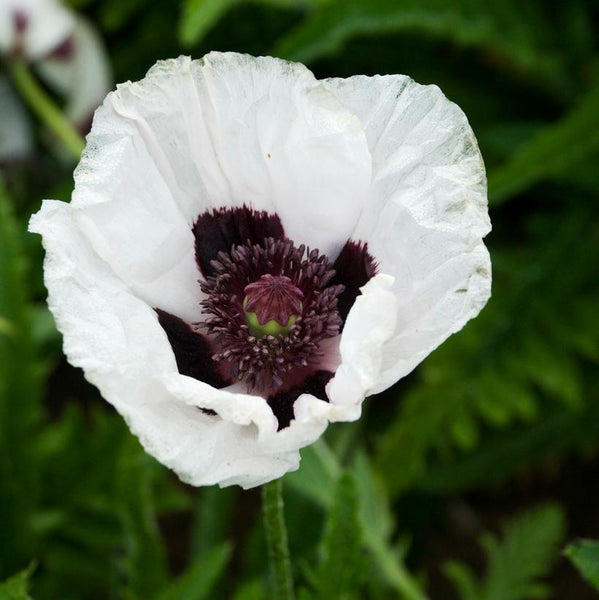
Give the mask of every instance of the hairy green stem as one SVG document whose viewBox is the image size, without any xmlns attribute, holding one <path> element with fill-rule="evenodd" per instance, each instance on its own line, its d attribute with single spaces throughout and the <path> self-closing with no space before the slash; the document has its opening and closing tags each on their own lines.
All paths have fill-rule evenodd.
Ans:
<svg viewBox="0 0 599 600">
<path fill-rule="evenodd" d="M 284 516 L 282 490 L 282 482 L 280 478 L 262 486 L 263 517 L 270 561 L 274 579 L 273 597 L 277 600 L 294 600 L 293 580 L 291 570 L 291 565 L 285 521 Z"/>
<path fill-rule="evenodd" d="M 19 92 L 30 107 L 38 116 L 56 135 L 77 161 L 85 145 L 84 140 L 55 104 L 32 74 L 26 62 L 21 59 L 15 58 L 10 61 L 10 69 L 13 80 Z"/>
</svg>

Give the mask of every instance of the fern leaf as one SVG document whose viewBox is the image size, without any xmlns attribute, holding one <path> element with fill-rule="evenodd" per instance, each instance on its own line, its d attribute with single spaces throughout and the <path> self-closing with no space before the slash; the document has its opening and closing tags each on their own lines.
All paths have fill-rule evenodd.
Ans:
<svg viewBox="0 0 599 600">
<path fill-rule="evenodd" d="M 356 598 L 357 590 L 364 574 L 364 558 L 362 550 L 362 533 L 358 515 L 358 496 L 354 479 L 350 474 L 346 472 L 339 480 L 335 494 L 335 500 L 330 511 L 323 541 L 323 557 L 313 577 L 317 598 L 324 600 L 330 598 L 345 599 Z"/>
<path fill-rule="evenodd" d="M 506 164 L 490 173 L 489 178 L 489 192 L 491 204 L 496 205 L 509 199 L 539 181 L 566 170 L 570 166 L 591 156 L 599 149 L 599 83 L 594 85 L 565 118 L 552 125 L 548 125 L 511 157 Z"/>
<path fill-rule="evenodd" d="M 546 588 L 540 580 L 546 575 L 558 554 L 558 546 L 564 534 L 565 523 L 563 513 L 557 505 L 548 504 L 538 507 L 519 516 L 504 525 L 501 540 L 490 533 L 483 534 L 482 542 L 487 558 L 487 570 L 482 580 L 475 586 L 470 575 L 462 576 L 469 571 L 462 571 L 461 579 L 456 576 L 459 572 L 453 566 L 453 578 L 458 584 L 461 591 L 468 590 L 464 600 L 471 600 L 474 589 L 478 588 L 476 600 L 528 600 L 534 598 L 546 598 L 548 594 Z"/>
<path fill-rule="evenodd" d="M 576 567 L 585 579 L 599 592 L 599 540 L 582 539 L 568 546 L 565 551 L 565 554 Z"/>
<path fill-rule="evenodd" d="M 167 586 L 165 590 L 157 596 L 157 600 L 203 600 L 210 597 L 210 593 L 214 585 L 223 574 L 232 553 L 231 543 L 224 543 L 198 556 L 186 572 L 175 581 Z"/>
<path fill-rule="evenodd" d="M 14 575 L 4 582 L 0 582 L 0 600 L 32 600 L 29 594 L 29 579 L 35 566 L 31 565 L 28 568 Z"/>
</svg>

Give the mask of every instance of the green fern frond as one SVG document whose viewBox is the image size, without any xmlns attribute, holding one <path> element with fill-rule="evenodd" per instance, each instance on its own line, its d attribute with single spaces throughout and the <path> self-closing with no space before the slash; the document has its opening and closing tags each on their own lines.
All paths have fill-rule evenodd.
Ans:
<svg viewBox="0 0 599 600">
<path fill-rule="evenodd" d="M 487 557 L 487 568 L 484 577 L 477 580 L 470 569 L 460 563 L 448 563 L 444 571 L 458 589 L 462 600 L 526 600 L 547 598 L 548 590 L 541 580 L 547 574 L 558 554 L 558 547 L 564 534 L 565 524 L 562 510 L 556 505 L 548 504 L 529 511 L 508 522 L 503 528 L 501 539 L 487 532 L 483 535 L 481 542 Z"/>
<path fill-rule="evenodd" d="M 14 575 L 5 581 L 0 583 L 0 600 L 32 600 L 29 594 L 29 581 L 35 566 L 32 564 L 26 569 Z"/>
<path fill-rule="evenodd" d="M 599 540 L 582 539 L 572 544 L 565 549 L 564 553 L 588 582 L 591 585 L 599 592 Z"/>
</svg>

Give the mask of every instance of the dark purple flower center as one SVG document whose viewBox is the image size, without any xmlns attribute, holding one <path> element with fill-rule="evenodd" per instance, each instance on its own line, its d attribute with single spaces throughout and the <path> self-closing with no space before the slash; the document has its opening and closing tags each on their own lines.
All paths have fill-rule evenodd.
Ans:
<svg viewBox="0 0 599 600">
<path fill-rule="evenodd" d="M 193 227 L 197 265 L 203 277 L 199 282 L 204 296 L 201 304 L 203 319 L 191 325 L 167 312 L 157 309 L 158 318 L 172 346 L 180 373 L 196 378 L 218 388 L 226 387 L 237 381 L 244 382 L 249 392 L 257 392 L 265 398 L 279 422 L 279 429 L 286 427 L 294 417 L 293 403 L 305 391 L 327 402 L 325 387 L 336 368 L 323 343 L 339 334 L 345 319 L 361 287 L 376 273 L 376 265 L 365 244 L 348 240 L 334 263 L 317 250 L 295 245 L 285 234 L 278 216 L 244 207 L 217 210 L 200 215 Z"/>
<path fill-rule="evenodd" d="M 338 334 L 342 322 L 337 311 L 337 297 L 344 289 L 343 285 L 329 285 L 335 273 L 327 257 L 314 250 L 306 250 L 305 246 L 296 247 L 291 240 L 267 238 L 262 243 L 234 246 L 230 253 L 220 252 L 217 260 L 211 261 L 215 273 L 199 284 L 206 297 L 201 304 L 206 319 L 196 324 L 197 330 L 209 333 L 214 349 L 212 359 L 221 365 L 222 371 L 232 379 L 246 382 L 249 391 L 276 392 L 308 370 L 314 371 L 323 354 L 319 346 L 322 341 Z M 276 321 L 280 327 L 267 328 L 269 321 Z M 248 313 L 256 315 L 255 328 Z M 292 315 L 296 319 L 290 325 Z"/>
</svg>

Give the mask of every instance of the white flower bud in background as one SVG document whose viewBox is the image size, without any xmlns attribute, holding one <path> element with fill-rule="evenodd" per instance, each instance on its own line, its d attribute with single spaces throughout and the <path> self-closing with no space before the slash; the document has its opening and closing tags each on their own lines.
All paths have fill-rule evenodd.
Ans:
<svg viewBox="0 0 599 600">
<path fill-rule="evenodd" d="M 35 61 L 45 57 L 67 41 L 75 26 L 75 14 L 58 0 L 0 0 L 0 51 L 4 54 L 18 54 L 30 61 Z"/>
<path fill-rule="evenodd" d="M 65 100 L 64 111 L 68 118 L 83 135 L 88 132 L 94 111 L 112 86 L 110 65 L 103 43 L 95 29 L 91 24 L 58 0 L 0 0 L 0 51 L 7 61 L 19 59 L 29 62 L 45 83 Z M 0 101 L 0 145 L 0 159 L 8 160 L 21 157 L 31 150 L 31 135 L 26 135 L 29 125 L 10 123 L 16 119 L 22 121 L 26 118 L 22 111 L 15 109 L 14 102 Z"/>
</svg>

